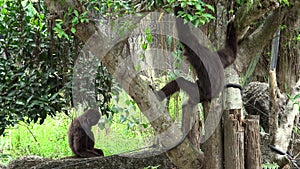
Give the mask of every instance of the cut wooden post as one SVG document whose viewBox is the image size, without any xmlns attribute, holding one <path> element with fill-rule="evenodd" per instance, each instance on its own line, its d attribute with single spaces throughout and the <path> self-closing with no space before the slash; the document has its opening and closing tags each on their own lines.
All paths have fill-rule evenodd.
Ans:
<svg viewBox="0 0 300 169">
<path fill-rule="evenodd" d="M 239 110 L 227 110 L 225 111 L 224 120 L 224 153 L 225 165 L 225 169 L 243 169 L 245 168 L 244 159 L 244 129 L 243 127 L 238 119 L 236 119 L 235 114 L 240 114 Z"/>
<path fill-rule="evenodd" d="M 213 119 L 211 119 L 210 123 L 212 123 L 217 124 L 216 128 L 213 128 L 214 130 L 207 125 L 205 125 L 205 134 L 209 135 L 209 138 L 203 143 L 201 148 L 204 152 L 205 156 L 206 168 L 209 169 L 224 169 L 223 164 L 223 146 L 222 131 L 221 124 L 217 117 Z M 203 109 L 205 113 L 205 118 L 207 121 L 208 113 L 208 112 L 213 113 L 216 111 L 209 111 L 216 109 L 210 106 L 212 105 L 206 102 L 207 103 L 203 103 Z M 210 135 L 208 134 L 211 130 L 212 131 L 214 132 Z M 206 138 L 205 136 L 204 141 Z"/>
<path fill-rule="evenodd" d="M 257 169 L 262 168 L 261 164 L 262 160 L 261 162 L 262 156 L 261 158 L 260 140 L 260 136 L 259 129 L 260 131 L 259 124 L 259 116 L 251 115 L 249 115 L 245 121 L 246 125 L 245 130 L 245 169 Z"/>
<path fill-rule="evenodd" d="M 224 111 L 223 115 L 224 123 L 224 163 L 225 169 L 245 169 L 244 152 L 244 129 L 242 125 L 243 117 L 244 119 L 242 108 L 242 100 L 240 90 L 235 88 L 228 88 L 223 91 L 224 103 Z M 231 83 L 235 84 L 239 84 L 239 77 L 237 73 L 231 65 L 225 70 L 226 74 L 226 84 Z"/>
<path fill-rule="evenodd" d="M 274 145 L 276 141 L 276 137 L 278 130 L 278 118 L 280 110 L 279 108 L 278 97 L 278 93 L 279 91 L 277 85 L 276 77 L 276 73 L 275 71 L 271 71 L 269 72 L 270 76 L 270 105 L 269 120 L 269 124 L 270 144 L 273 145 Z"/>
</svg>

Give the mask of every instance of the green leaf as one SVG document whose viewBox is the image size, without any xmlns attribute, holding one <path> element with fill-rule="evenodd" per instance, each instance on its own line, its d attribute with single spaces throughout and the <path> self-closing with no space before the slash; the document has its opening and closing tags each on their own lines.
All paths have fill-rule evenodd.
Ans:
<svg viewBox="0 0 300 169">
<path fill-rule="evenodd" d="M 120 122 L 120 123 L 124 123 L 127 119 L 127 117 L 123 115 L 120 115 L 120 120 L 119 118 Z"/>
<path fill-rule="evenodd" d="M 27 99 L 26 103 L 28 104 L 34 96 L 32 95 Z"/>
<path fill-rule="evenodd" d="M 6 96 L 11 97 L 15 95 L 17 91 L 15 90 L 12 91 Z"/>
<path fill-rule="evenodd" d="M 213 15 L 206 13 L 202 15 L 204 17 L 210 19 L 215 19 L 215 17 Z"/>
<path fill-rule="evenodd" d="M 73 27 L 72 26 L 71 31 L 74 35 L 76 33 L 76 29 Z"/>
<path fill-rule="evenodd" d="M 213 12 L 215 12 L 215 8 L 211 5 L 207 4 L 205 6 L 210 10 Z"/>
<path fill-rule="evenodd" d="M 149 124 L 144 123 L 142 124 L 143 128 L 146 128 L 144 129 L 148 128 Z"/>
<path fill-rule="evenodd" d="M 143 43 L 142 46 L 141 46 L 143 50 L 146 50 L 148 46 L 148 44 L 147 43 Z"/>
<path fill-rule="evenodd" d="M 82 18 L 80 19 L 81 23 L 89 23 L 89 19 L 85 18 Z"/>
<path fill-rule="evenodd" d="M 130 100 L 126 100 L 125 102 L 127 106 L 131 105 L 131 101 Z"/>
<path fill-rule="evenodd" d="M 195 22 L 195 27 L 199 27 L 200 23 L 200 20 L 198 18 Z"/>
<path fill-rule="evenodd" d="M 136 72 L 138 72 L 142 69 L 141 68 L 140 64 L 135 64 L 134 67 Z"/>
<path fill-rule="evenodd" d="M 290 4 L 288 0 L 282 0 L 282 1 L 285 5 L 290 6 Z"/>
<path fill-rule="evenodd" d="M 187 5 L 187 3 L 188 2 L 184 1 L 180 3 L 182 8 L 185 8 Z"/>
<path fill-rule="evenodd" d="M 86 17 L 88 15 L 88 11 L 86 11 L 82 13 L 81 16 L 82 17 Z"/>
<path fill-rule="evenodd" d="M 39 15 L 40 19 L 44 20 L 45 19 L 45 15 L 43 14 L 41 14 Z"/>
<path fill-rule="evenodd" d="M 188 17 L 189 21 L 192 21 L 193 20 L 193 16 L 191 14 L 187 14 L 187 19 Z"/>
<path fill-rule="evenodd" d="M 9 12 L 7 10 L 6 8 L 2 8 L 1 13 L 5 15 Z"/>
<path fill-rule="evenodd" d="M 25 106 L 25 103 L 21 101 L 16 101 L 17 106 L 18 105 Z"/>
<path fill-rule="evenodd" d="M 72 19 L 72 24 L 75 25 L 79 23 L 79 21 L 77 17 L 76 17 Z"/>
<path fill-rule="evenodd" d="M 55 100 L 55 99 L 58 95 L 58 93 L 54 93 L 50 99 L 48 100 Z"/>
<path fill-rule="evenodd" d="M 133 122 L 128 122 L 127 125 L 127 129 L 129 129 L 133 128 L 136 124 Z"/>
<path fill-rule="evenodd" d="M 196 4 L 195 6 L 197 10 L 202 10 L 202 6 L 200 4 Z"/>
<path fill-rule="evenodd" d="M 76 10 L 74 10 L 74 13 L 77 18 L 79 15 L 78 11 Z"/>
<path fill-rule="evenodd" d="M 173 38 L 171 36 L 167 36 L 167 42 L 168 46 L 171 46 L 173 42 Z"/>
</svg>

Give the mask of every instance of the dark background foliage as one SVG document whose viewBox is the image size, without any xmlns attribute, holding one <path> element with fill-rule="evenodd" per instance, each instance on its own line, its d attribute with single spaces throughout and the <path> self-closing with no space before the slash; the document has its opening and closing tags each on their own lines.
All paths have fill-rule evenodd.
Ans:
<svg viewBox="0 0 300 169">
<path fill-rule="evenodd" d="M 13 1 L 0 1 L 1 16 L 0 21 L 1 47 L 0 60 L 0 135 L 2 135 L 7 127 L 13 126 L 20 121 L 39 123 L 42 124 L 47 116 L 55 116 L 57 112 L 63 111 L 67 113 L 66 109 L 72 105 L 71 85 L 73 65 L 80 51 L 81 42 L 73 36 L 71 32 L 66 29 L 53 20 L 47 20 L 46 17 L 49 17 L 49 13 L 42 2 L 32 3 L 29 1 L 26 2 L 19 0 L 17 2 Z M 108 104 L 110 100 L 111 77 L 103 66 L 99 65 L 96 81 L 96 89 L 97 94 L 102 96 L 98 103 L 101 108 L 102 113 L 106 114 L 110 109 Z M 65 33 L 64 36 L 59 36 L 61 32 Z"/>
</svg>

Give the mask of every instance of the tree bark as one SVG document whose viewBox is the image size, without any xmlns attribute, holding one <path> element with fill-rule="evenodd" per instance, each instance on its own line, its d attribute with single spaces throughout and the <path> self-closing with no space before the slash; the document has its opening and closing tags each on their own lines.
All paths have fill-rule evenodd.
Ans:
<svg viewBox="0 0 300 169">
<path fill-rule="evenodd" d="M 264 48 L 270 41 L 280 25 L 283 21 L 283 18 L 287 15 L 289 15 L 289 13 L 294 12 L 299 9 L 300 5 L 299 1 L 293 0 L 295 1 L 290 1 L 290 7 L 277 8 L 269 14 L 262 24 L 251 34 L 246 38 L 240 41 L 239 49 L 238 53 L 239 55 L 236 62 L 238 72 L 241 73 L 246 73 L 247 67 L 246 65 L 250 65 L 251 60 L 255 57 L 261 54 L 261 53 Z M 244 21 L 247 22 L 249 21 Z"/>
<path fill-rule="evenodd" d="M 244 129 L 241 125 L 240 121 L 236 119 L 235 115 L 241 113 L 237 110 L 228 110 L 230 111 L 225 111 L 224 120 L 224 144 L 225 150 L 224 148 L 225 165 L 225 169 L 233 169 L 231 168 L 238 169 L 243 169 L 245 168 L 244 157 L 245 157 L 244 150 Z"/>
<path fill-rule="evenodd" d="M 247 4 L 243 6 L 237 11 L 236 16 L 237 25 L 239 26 L 238 31 L 239 39 L 243 39 L 244 36 L 248 30 L 250 25 L 255 21 L 259 19 L 268 12 L 271 11 L 272 11 L 280 7 L 279 2 L 275 0 L 266 0 L 264 1 L 256 0 L 251 3 L 253 4 Z"/>
<path fill-rule="evenodd" d="M 277 76 L 278 82 L 277 80 L 278 86 L 282 92 L 287 93 L 291 93 L 292 91 L 293 86 L 295 86 L 299 78 L 300 66 L 300 57 L 299 59 L 300 51 L 300 45 L 299 41 L 295 40 L 295 36 L 296 38 L 299 33 L 300 21 L 299 13 L 300 13 L 299 7 L 298 10 L 294 10 L 294 12 L 289 12 L 289 13 L 284 21 L 283 24 L 286 27 L 283 29 L 281 29 L 280 40 L 279 52 L 277 68 L 276 69 Z"/>
<path fill-rule="evenodd" d="M 291 142 L 294 125 L 294 120 L 297 115 L 298 115 L 299 111 L 299 104 L 293 104 L 299 102 L 299 99 L 295 100 L 289 100 L 287 104 L 286 109 L 282 112 L 281 116 L 280 123 L 278 126 L 277 132 L 274 138 L 274 142 L 273 142 L 276 148 L 280 149 L 281 151 L 286 152 L 288 149 Z M 291 98 L 295 98 L 295 96 L 300 95 L 300 78 L 292 90 L 292 93 Z M 289 161 L 285 160 L 286 159 L 281 156 L 277 156 L 275 161 L 280 161 L 280 165 L 283 166 L 289 163 Z"/>
<path fill-rule="evenodd" d="M 262 168 L 261 152 L 260 145 L 260 135 L 259 116 L 250 116 L 252 115 L 248 116 L 245 122 L 246 126 L 245 131 L 245 169 L 258 169 Z"/>
<path fill-rule="evenodd" d="M 273 71 L 270 71 L 270 85 L 269 83 L 270 89 L 270 104 L 269 123 L 269 131 L 270 135 L 269 140 L 270 138 L 270 144 L 274 145 L 276 136 L 278 131 L 278 120 L 280 111 L 279 107 L 280 105 L 279 98 L 281 94 L 277 86 L 276 75 L 277 74 Z"/>
<path fill-rule="evenodd" d="M 162 154 L 157 156 L 145 158 L 132 158 L 128 157 L 116 156 L 116 155 L 103 158 L 103 157 L 86 158 L 66 159 L 53 160 L 47 159 L 35 159 L 26 157 L 18 159 L 10 163 L 7 169 L 52 169 L 56 168 L 63 169 L 80 169 L 84 168 L 89 169 L 140 169 L 145 168 L 151 166 L 156 167 L 154 166 L 159 166 L 159 168 L 166 169 L 176 169 L 176 166 L 173 164 L 171 162 L 165 154 Z"/>
</svg>

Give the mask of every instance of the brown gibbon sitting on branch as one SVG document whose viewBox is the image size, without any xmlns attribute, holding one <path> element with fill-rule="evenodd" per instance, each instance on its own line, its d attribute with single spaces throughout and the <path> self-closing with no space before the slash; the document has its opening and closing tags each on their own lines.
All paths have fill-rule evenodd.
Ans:
<svg viewBox="0 0 300 169">
<path fill-rule="evenodd" d="M 104 156 L 103 151 L 100 149 L 94 148 L 94 135 L 92 131 L 91 132 L 91 127 L 97 124 L 101 116 L 99 111 L 94 109 L 90 109 L 86 111 L 81 115 L 74 119 L 73 119 L 68 131 L 69 146 L 76 157 L 80 158 L 84 158 L 100 156 Z"/>
</svg>

